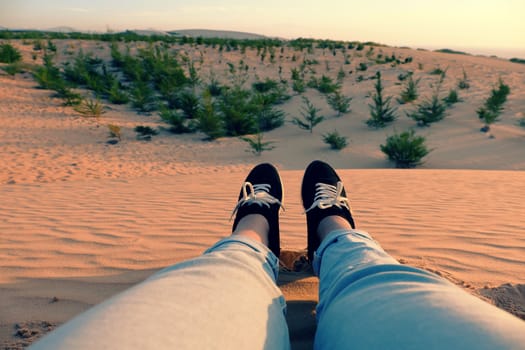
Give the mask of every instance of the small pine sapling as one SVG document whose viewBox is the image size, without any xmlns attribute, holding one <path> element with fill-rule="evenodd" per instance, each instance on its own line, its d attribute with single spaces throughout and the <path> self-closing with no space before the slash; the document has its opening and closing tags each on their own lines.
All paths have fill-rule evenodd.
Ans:
<svg viewBox="0 0 525 350">
<path fill-rule="evenodd" d="M 335 130 L 334 131 L 323 135 L 323 141 L 331 147 L 329 148 L 336 150 L 340 150 L 344 148 L 348 145 L 348 142 L 346 137 L 342 136 Z"/>
<path fill-rule="evenodd" d="M 311 134 L 315 126 L 320 123 L 326 118 L 317 114 L 321 111 L 313 105 L 309 99 L 303 96 L 302 98 L 304 105 L 301 110 L 301 113 L 304 119 L 299 119 L 298 117 L 294 117 L 292 121 L 293 123 L 302 129 L 310 131 Z"/>
<path fill-rule="evenodd" d="M 340 84 L 342 84 L 346 75 L 345 71 L 344 70 L 341 66 L 337 74 L 337 82 Z"/>
<path fill-rule="evenodd" d="M 323 93 L 324 94 L 328 94 L 333 93 L 339 89 L 340 89 L 340 84 L 336 82 L 334 83 L 332 79 L 328 76 L 322 75 L 321 79 L 318 82 L 317 88 L 319 92 Z"/>
<path fill-rule="evenodd" d="M 468 80 L 467 74 L 464 68 L 463 69 L 463 77 L 459 80 L 458 81 L 458 88 L 461 89 L 468 89 L 470 88 L 470 84 Z"/>
<path fill-rule="evenodd" d="M 456 89 L 452 89 L 448 92 L 450 93 L 442 100 L 448 105 L 446 106 L 451 106 L 454 104 L 462 101 L 459 97 L 459 95 Z"/>
<path fill-rule="evenodd" d="M 341 90 L 338 90 L 333 93 L 326 96 L 327 100 L 327 101 L 330 106 L 333 110 L 337 112 L 337 117 L 340 117 L 342 114 L 347 113 L 350 111 L 350 104 L 353 98 L 345 96 L 339 91 Z"/>
<path fill-rule="evenodd" d="M 437 83 L 435 84 L 433 93 L 429 100 L 428 98 L 418 105 L 416 110 L 412 112 L 408 112 L 407 115 L 410 118 L 416 121 L 419 126 L 428 126 L 433 123 L 442 120 L 445 116 L 447 106 L 440 97 L 441 87 L 445 77 L 444 71 L 440 76 L 440 77 Z"/>
<path fill-rule="evenodd" d="M 83 116 L 87 118 L 94 118 L 98 121 L 102 115 L 106 113 L 104 105 L 98 100 L 88 99 L 84 99 L 80 104 L 74 107 L 74 110 Z"/>
<path fill-rule="evenodd" d="M 275 147 L 271 145 L 275 142 L 271 141 L 263 141 L 263 133 L 259 132 L 258 133 L 250 137 L 241 137 L 240 139 L 246 142 L 247 142 L 249 147 L 247 151 L 252 153 L 257 156 L 261 155 L 263 151 L 267 151 L 271 150 L 275 148 Z"/>
<path fill-rule="evenodd" d="M 507 101 L 507 97 L 510 93 L 510 87 L 504 83 L 500 77 L 497 88 L 493 88 L 490 95 L 485 102 L 484 105 L 477 110 L 478 117 L 485 122 L 485 126 L 481 128 L 481 132 L 488 132 L 490 129 L 490 125 L 497 121 L 499 117 L 503 111 L 503 104 Z"/>
<path fill-rule="evenodd" d="M 374 128 L 381 128 L 392 122 L 397 118 L 396 113 L 396 108 L 391 107 L 390 104 L 392 97 L 383 97 L 383 91 L 384 89 L 382 83 L 381 77 L 381 73 L 377 71 L 376 77 L 377 77 L 375 85 L 375 92 L 372 96 L 373 104 L 369 104 L 371 118 L 366 121 L 367 125 Z"/>
<path fill-rule="evenodd" d="M 206 135 L 208 140 L 213 140 L 225 135 L 223 121 L 221 117 L 218 112 L 217 107 L 214 101 L 210 92 L 204 92 L 202 98 L 202 107 L 197 114 L 197 125 L 198 129 Z"/>
<path fill-rule="evenodd" d="M 153 111 L 157 109 L 157 102 L 154 90 L 145 82 L 141 81 L 137 81 L 132 84 L 132 88 L 130 90 L 130 98 L 132 106 L 140 112 L 147 113 Z"/>
<path fill-rule="evenodd" d="M 410 102 L 411 102 L 417 99 L 419 95 L 418 94 L 417 87 L 421 79 L 414 80 L 412 76 L 412 74 L 408 74 L 408 75 L 405 87 L 400 96 L 397 100 L 400 104 L 404 104 Z"/>
<path fill-rule="evenodd" d="M 129 101 L 129 97 L 127 93 L 124 89 L 124 88 L 118 80 L 115 80 L 111 86 L 111 88 L 107 91 L 108 99 L 111 103 L 116 104 L 125 104 Z"/>
</svg>

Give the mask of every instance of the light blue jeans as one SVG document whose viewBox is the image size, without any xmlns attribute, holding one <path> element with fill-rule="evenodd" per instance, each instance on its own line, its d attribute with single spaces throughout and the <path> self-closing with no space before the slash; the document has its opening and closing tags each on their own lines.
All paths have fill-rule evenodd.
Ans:
<svg viewBox="0 0 525 350">
<path fill-rule="evenodd" d="M 329 234 L 322 242 L 314 256 L 314 270 L 320 280 L 317 314 L 318 325 L 315 341 L 315 349 L 525 349 L 525 324 L 522 320 L 483 301 L 438 276 L 426 271 L 400 264 L 390 256 L 365 232 L 357 230 L 337 230 Z"/>
<path fill-rule="evenodd" d="M 35 349 L 288 349 L 290 345 L 285 316 L 285 304 L 282 294 L 276 285 L 278 260 L 265 246 L 246 238 L 234 236 L 220 241 L 201 256 L 162 270 L 145 281 L 76 317 L 34 345 Z M 314 257 L 314 271 L 320 277 L 319 303 L 317 309 L 318 326 L 315 341 L 316 349 L 461 349 L 523 349 L 525 345 L 525 322 L 467 293 L 443 279 L 428 272 L 400 264 L 386 253 L 367 233 L 356 230 L 339 230 L 332 232 L 322 243 Z"/>
<path fill-rule="evenodd" d="M 284 313 L 286 305 L 282 294 L 276 284 L 278 269 L 278 259 L 267 247 L 255 241 L 236 235 L 219 241 L 201 256 L 172 266 L 160 271 L 143 282 L 96 306 L 66 323 L 34 345 L 31 349 L 150 349 L 154 350 L 167 349 L 290 349 L 288 329 Z"/>
</svg>

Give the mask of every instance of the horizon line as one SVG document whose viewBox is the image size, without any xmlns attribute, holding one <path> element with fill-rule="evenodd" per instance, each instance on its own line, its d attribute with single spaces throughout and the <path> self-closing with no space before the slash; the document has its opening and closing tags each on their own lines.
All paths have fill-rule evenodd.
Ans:
<svg viewBox="0 0 525 350">
<path fill-rule="evenodd" d="M 432 51 L 448 49 L 462 52 L 469 55 L 494 56 L 501 58 L 518 58 L 525 57 L 525 48 L 511 47 L 485 47 L 462 45 L 449 45 L 423 44 L 390 44 L 379 42 L 372 40 L 360 40 L 336 39 L 307 36 L 288 37 L 280 36 L 271 36 L 247 31 L 224 29 L 195 28 L 173 29 L 167 30 L 152 28 L 141 28 L 113 30 L 109 27 L 105 30 L 83 29 L 79 29 L 68 26 L 58 26 L 47 28 L 11 28 L 0 25 L 0 30 L 17 31 L 28 31 L 66 33 L 104 34 L 113 34 L 122 33 L 128 31 L 135 32 L 140 31 L 166 33 L 166 35 L 172 35 L 178 31 L 196 31 L 225 32 L 252 35 L 272 39 L 288 41 L 299 39 L 326 40 L 345 42 L 350 42 L 373 43 L 389 47 L 406 48 L 415 50 L 422 49 Z M 60 32 L 61 28 L 69 30 Z M 505 54 L 502 56 L 495 53 Z"/>
</svg>

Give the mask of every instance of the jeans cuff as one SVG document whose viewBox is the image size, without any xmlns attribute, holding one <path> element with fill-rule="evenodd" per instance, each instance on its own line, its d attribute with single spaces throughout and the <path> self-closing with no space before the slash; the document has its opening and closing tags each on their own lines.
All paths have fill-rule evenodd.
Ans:
<svg viewBox="0 0 525 350">
<path fill-rule="evenodd" d="M 222 250 L 229 246 L 233 246 L 250 251 L 254 251 L 255 252 L 264 259 L 271 269 L 273 273 L 275 281 L 277 281 L 279 269 L 279 260 L 271 250 L 266 246 L 262 243 L 257 241 L 250 238 L 239 235 L 232 235 L 222 239 L 217 242 L 212 246 L 206 250 L 203 254 L 207 254 L 215 251 Z"/>
</svg>

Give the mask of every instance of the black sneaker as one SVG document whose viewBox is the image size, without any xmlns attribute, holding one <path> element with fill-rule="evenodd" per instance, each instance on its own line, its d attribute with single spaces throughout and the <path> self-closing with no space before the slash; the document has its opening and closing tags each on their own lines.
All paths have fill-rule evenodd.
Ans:
<svg viewBox="0 0 525 350">
<path fill-rule="evenodd" d="M 264 216 L 267 220 L 269 224 L 269 234 L 268 236 L 269 248 L 278 258 L 280 254 L 280 246 L 279 223 L 278 217 L 280 208 L 282 207 L 283 191 L 281 179 L 277 170 L 273 165 L 266 163 L 255 166 L 248 175 L 241 189 L 238 202 L 231 216 L 236 215 L 232 229 L 232 233 L 236 229 L 238 222 L 247 215 L 252 214 L 259 214 Z"/>
<path fill-rule="evenodd" d="M 313 254 L 320 245 L 320 240 L 317 231 L 320 222 L 327 216 L 336 215 L 342 217 L 348 221 L 353 229 L 355 224 L 351 214 L 350 207 L 343 184 L 340 178 L 332 167 L 324 162 L 317 160 L 311 163 L 307 168 L 304 175 L 302 185 L 302 195 L 303 205 L 307 218 L 308 259 L 313 263 Z"/>
</svg>

